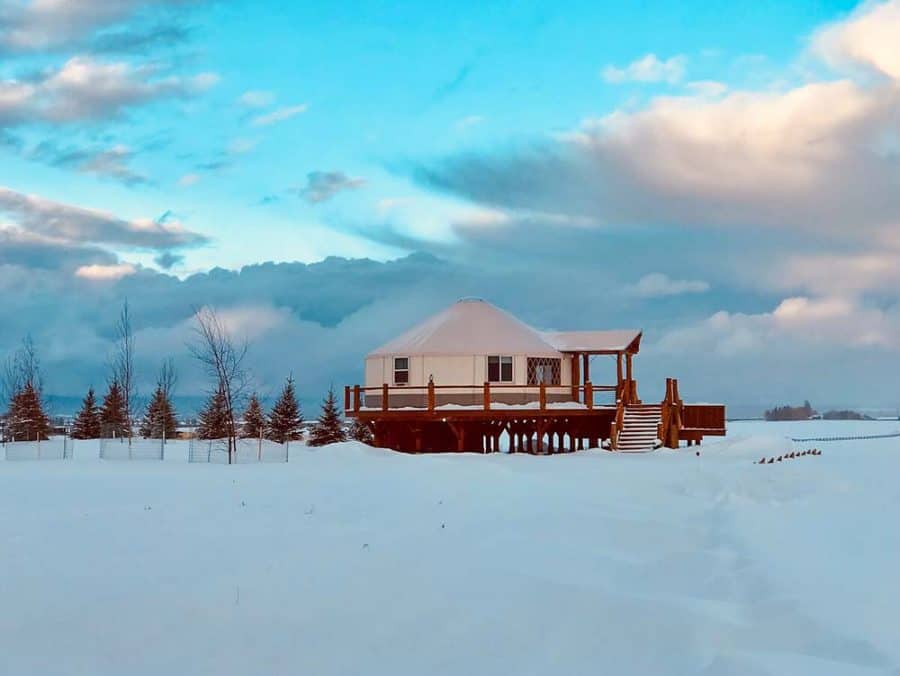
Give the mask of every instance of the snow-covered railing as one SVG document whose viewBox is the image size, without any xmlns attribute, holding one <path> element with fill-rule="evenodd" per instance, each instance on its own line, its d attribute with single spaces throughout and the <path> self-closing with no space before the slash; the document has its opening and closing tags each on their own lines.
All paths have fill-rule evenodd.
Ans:
<svg viewBox="0 0 900 676">
<path fill-rule="evenodd" d="M 518 405 L 537 404 L 538 410 L 546 410 L 551 405 L 561 401 L 549 401 L 548 396 L 562 397 L 574 404 L 581 404 L 589 410 L 597 406 L 595 394 L 607 392 L 615 394 L 619 388 L 611 385 L 595 385 L 589 382 L 584 385 L 541 384 L 531 385 L 486 382 L 481 385 L 440 385 L 430 382 L 425 386 L 383 384 L 379 386 L 365 387 L 358 385 L 345 387 L 344 404 L 345 411 L 351 415 L 361 411 L 415 409 L 431 412 L 442 407 L 438 402 L 438 394 L 453 394 L 478 400 L 477 404 L 466 404 L 487 411 L 512 403 L 499 401 L 493 395 L 512 397 L 521 396 L 522 400 Z M 390 400 L 395 394 L 407 399 L 411 396 L 416 400 L 413 405 L 406 403 L 399 406 Z M 373 405 L 366 405 L 366 398 L 372 399 Z"/>
</svg>

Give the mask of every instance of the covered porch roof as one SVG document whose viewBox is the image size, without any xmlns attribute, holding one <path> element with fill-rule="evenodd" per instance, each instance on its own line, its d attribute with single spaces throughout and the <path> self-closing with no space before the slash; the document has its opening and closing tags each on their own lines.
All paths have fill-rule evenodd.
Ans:
<svg viewBox="0 0 900 676">
<path fill-rule="evenodd" d="M 618 330 L 579 331 L 559 332 L 545 332 L 541 334 L 546 341 L 560 352 L 599 355 L 634 354 L 639 353 L 642 330 Z"/>
</svg>

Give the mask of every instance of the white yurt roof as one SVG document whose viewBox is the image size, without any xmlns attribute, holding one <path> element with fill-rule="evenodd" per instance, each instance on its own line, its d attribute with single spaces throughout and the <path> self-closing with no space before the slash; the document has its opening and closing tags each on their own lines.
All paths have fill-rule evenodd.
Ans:
<svg viewBox="0 0 900 676">
<path fill-rule="evenodd" d="M 504 355 L 517 355 L 555 357 L 561 355 L 541 334 L 508 313 L 481 299 L 462 299 L 454 304 L 370 353 L 367 357 L 402 356 Z"/>
</svg>

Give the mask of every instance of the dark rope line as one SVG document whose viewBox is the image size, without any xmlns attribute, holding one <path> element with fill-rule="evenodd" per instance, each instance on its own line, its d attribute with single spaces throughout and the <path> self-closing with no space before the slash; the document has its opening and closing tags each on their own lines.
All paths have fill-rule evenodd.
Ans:
<svg viewBox="0 0 900 676">
<path fill-rule="evenodd" d="M 895 433 L 876 435 L 850 436 L 817 437 L 807 438 L 791 438 L 792 442 L 802 443 L 809 442 L 851 441 L 852 440 L 864 440 L 890 438 L 900 437 L 900 432 L 895 432 Z"/>
</svg>

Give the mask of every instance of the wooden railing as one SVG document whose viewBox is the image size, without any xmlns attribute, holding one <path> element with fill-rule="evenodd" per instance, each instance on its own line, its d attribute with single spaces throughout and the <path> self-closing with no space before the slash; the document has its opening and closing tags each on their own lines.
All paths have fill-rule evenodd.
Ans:
<svg viewBox="0 0 900 676">
<path fill-rule="evenodd" d="M 617 407 L 615 419 L 611 424 L 610 433 L 610 450 L 614 451 L 618 449 L 618 438 L 624 426 L 624 421 L 625 403 L 621 398 L 617 402 Z"/>
<path fill-rule="evenodd" d="M 679 433 L 683 426 L 683 416 L 684 404 L 679 395 L 678 380 L 671 378 L 666 379 L 666 392 L 665 397 L 661 404 L 661 421 L 659 425 L 658 437 L 666 448 L 679 448 Z"/>
<path fill-rule="evenodd" d="M 726 414 L 724 405 L 704 404 L 684 404 L 683 410 L 682 424 L 684 428 L 715 431 L 724 431 L 726 426 Z"/>
<path fill-rule="evenodd" d="M 474 385 L 438 385 L 430 381 L 426 386 L 394 385 L 383 384 L 379 386 L 364 387 L 359 385 L 345 386 L 344 399 L 344 408 L 347 413 L 352 415 L 364 409 L 364 401 L 367 393 L 377 394 L 379 399 L 378 407 L 365 407 L 370 410 L 390 411 L 392 407 L 390 402 L 392 393 L 408 395 L 419 395 L 424 406 L 412 406 L 432 412 L 438 407 L 437 398 L 438 393 L 457 393 L 464 392 L 472 396 L 474 402 L 480 389 L 481 410 L 491 411 L 494 393 L 505 391 L 521 395 L 536 394 L 539 410 L 546 410 L 548 406 L 548 390 L 553 394 L 572 394 L 573 398 L 557 403 L 583 403 L 588 410 L 597 406 L 595 394 L 606 392 L 618 394 L 619 388 L 612 385 L 595 385 L 590 382 L 579 386 L 539 384 L 535 385 L 502 384 L 485 382 L 481 387 Z"/>
</svg>

